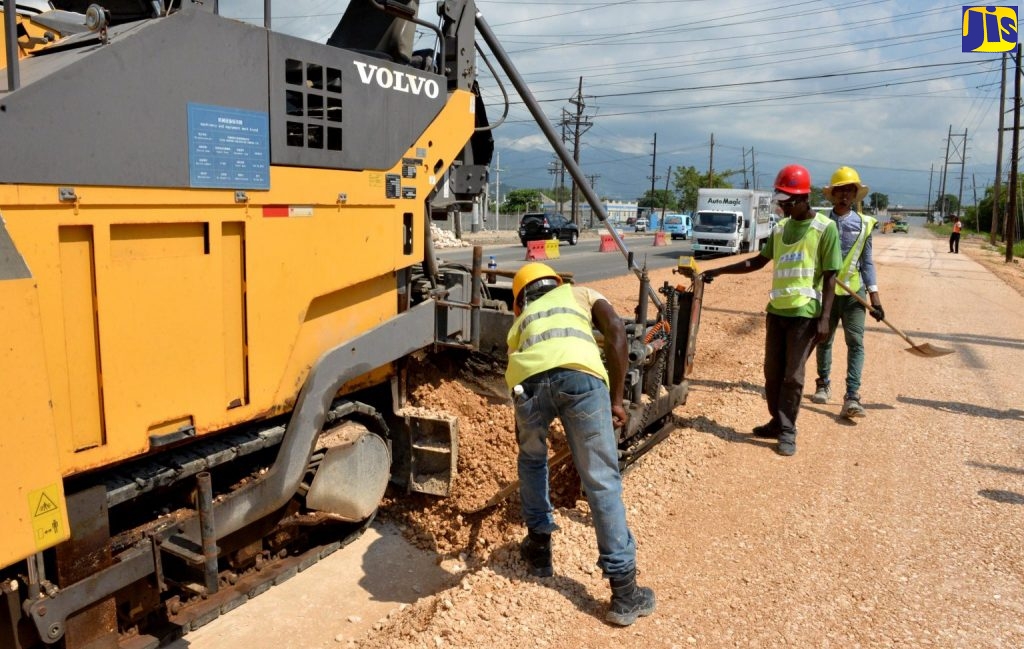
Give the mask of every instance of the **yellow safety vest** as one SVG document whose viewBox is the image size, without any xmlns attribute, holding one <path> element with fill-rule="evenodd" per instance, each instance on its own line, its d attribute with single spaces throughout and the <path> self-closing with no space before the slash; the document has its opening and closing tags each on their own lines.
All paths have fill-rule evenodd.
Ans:
<svg viewBox="0 0 1024 649">
<path fill-rule="evenodd" d="M 564 285 L 552 290 L 536 301 L 529 303 L 512 325 L 507 337 L 509 359 L 505 377 L 509 390 L 529 377 L 554 368 L 563 367 L 577 369 L 594 375 L 608 383 L 607 371 L 601 359 L 601 353 L 593 335 L 591 317 L 576 300 L 571 285 Z"/>
<path fill-rule="evenodd" d="M 862 285 L 862 281 L 858 266 L 860 258 L 866 245 L 867 238 L 877 222 L 873 217 L 857 214 L 861 220 L 861 230 L 856 241 L 844 259 L 844 263 L 839 272 L 838 277 L 855 293 L 859 292 Z M 836 295 L 847 295 L 846 291 L 837 284 L 835 289 Z"/>
<path fill-rule="evenodd" d="M 774 258 L 772 288 L 770 292 L 770 302 L 773 307 L 780 310 L 789 310 L 802 307 L 814 300 L 820 303 L 822 299 L 820 275 L 815 278 L 818 255 L 818 247 L 822 234 L 831 222 L 829 218 L 817 213 L 811 221 L 804 236 L 794 244 L 786 244 L 783 239 L 784 223 L 780 223 L 773 233 L 772 249 Z"/>
</svg>

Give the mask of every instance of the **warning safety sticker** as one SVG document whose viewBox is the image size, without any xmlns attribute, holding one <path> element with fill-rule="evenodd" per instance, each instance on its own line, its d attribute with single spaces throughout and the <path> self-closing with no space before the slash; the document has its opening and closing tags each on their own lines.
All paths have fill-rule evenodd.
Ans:
<svg viewBox="0 0 1024 649">
<path fill-rule="evenodd" d="M 62 500 L 58 484 L 53 484 L 30 492 L 28 499 L 29 509 L 31 517 L 33 534 L 36 547 L 41 550 L 52 546 L 61 541 L 65 536 L 62 527 L 63 516 L 59 504 Z"/>
</svg>

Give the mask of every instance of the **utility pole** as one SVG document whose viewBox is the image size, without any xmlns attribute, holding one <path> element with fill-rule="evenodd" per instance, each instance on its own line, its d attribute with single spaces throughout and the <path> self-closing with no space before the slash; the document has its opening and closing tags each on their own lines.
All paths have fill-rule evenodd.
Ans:
<svg viewBox="0 0 1024 649">
<path fill-rule="evenodd" d="M 753 181 L 754 189 L 757 189 L 757 182 L 754 151 L 752 146 L 750 150 L 750 177 Z M 747 153 L 746 149 L 742 149 L 743 161 L 744 189 L 750 189 L 750 180 L 748 180 L 747 171 L 747 166 L 746 157 Z"/>
<path fill-rule="evenodd" d="M 594 174 L 592 175 L 587 175 L 586 178 L 587 178 L 591 188 L 596 192 L 596 182 L 600 177 L 600 175 Z M 593 208 L 591 207 L 588 212 L 589 213 L 588 224 L 588 228 L 594 228 L 594 223 L 593 219 L 594 215 L 593 212 Z"/>
<path fill-rule="evenodd" d="M 962 210 L 963 185 L 965 173 L 966 148 L 967 140 L 967 131 L 966 128 L 963 135 L 953 136 L 950 125 L 947 140 L 947 151 L 946 155 L 942 186 L 942 199 L 944 212 L 947 211 L 946 206 L 946 195 L 948 190 L 946 184 L 948 177 L 948 168 L 950 164 L 950 148 L 952 148 L 953 158 L 952 164 L 955 165 L 959 163 L 961 167 L 959 182 L 957 216 L 962 216 Z M 958 155 L 960 159 L 956 159 Z"/>
<path fill-rule="evenodd" d="M 755 156 L 754 149 L 752 146 L 750 151 L 751 157 L 751 174 L 754 181 L 755 189 L 757 188 L 756 186 L 757 182 Z"/>
<path fill-rule="evenodd" d="M 714 136 L 711 132 L 710 142 L 709 165 L 708 178 L 708 182 L 707 187 L 712 189 L 713 185 L 713 160 L 714 140 Z"/>
<path fill-rule="evenodd" d="M 582 78 L 580 76 L 577 95 L 569 101 L 576 106 L 576 112 L 574 120 L 574 139 L 573 158 L 577 166 L 579 165 L 580 145 L 580 140 L 582 133 L 585 133 L 592 125 L 588 118 L 583 117 L 582 113 L 585 105 L 582 93 Z M 574 178 L 573 181 L 571 199 L 572 220 L 578 227 L 580 224 L 580 219 L 578 213 L 578 187 Z M 587 127 L 581 133 L 581 126 Z"/>
<path fill-rule="evenodd" d="M 559 161 L 560 172 L 558 197 L 559 209 L 559 213 L 564 216 L 564 204 L 563 191 L 565 187 L 565 165 Z M 564 118 L 561 125 L 562 127 L 562 139 L 563 145 L 567 140 L 566 128 L 567 123 Z"/>
<path fill-rule="evenodd" d="M 978 204 L 977 193 L 976 178 L 976 174 L 972 173 L 972 184 L 973 202 L 975 209 L 975 217 L 978 222 L 975 226 L 980 225 L 980 219 L 978 215 Z"/>
<path fill-rule="evenodd" d="M 655 183 L 660 177 L 656 176 L 656 149 L 657 135 L 655 132 L 653 142 L 653 148 L 651 168 L 652 168 L 650 179 L 651 181 L 651 188 L 650 199 L 651 203 L 650 210 L 651 214 L 653 214 L 655 194 Z"/>
<path fill-rule="evenodd" d="M 1004 230 L 1006 247 L 1005 256 L 1005 261 L 1010 264 L 1013 260 L 1013 250 L 1017 217 L 1017 208 L 1019 137 L 1021 101 L 1021 46 L 1019 43 L 1016 49 L 1014 83 L 1014 108 L 1013 131 L 1011 151 L 1010 185 Z"/>
<path fill-rule="evenodd" d="M 939 201 L 941 205 L 941 212 L 943 223 L 948 213 L 946 203 L 946 182 L 949 160 L 949 149 L 952 138 L 951 127 L 950 125 L 947 140 L 947 145 L 940 185 L 940 194 Z"/>
<path fill-rule="evenodd" d="M 743 161 L 743 177 L 744 189 L 749 189 L 749 183 L 747 175 L 746 154 L 746 148 L 741 148 L 742 157 Z"/>
<path fill-rule="evenodd" d="M 500 174 L 503 170 L 500 166 L 500 152 L 496 152 L 496 160 L 494 168 L 496 180 L 495 197 L 495 230 L 500 232 Z"/>
<path fill-rule="evenodd" d="M 549 164 L 548 171 L 553 177 L 552 184 L 552 193 L 558 195 L 556 199 L 558 206 L 559 214 L 562 210 L 561 192 L 556 189 L 560 178 L 564 178 L 564 166 L 560 159 L 556 158 L 553 162 Z"/>
<path fill-rule="evenodd" d="M 670 178 L 671 178 L 672 166 L 669 166 L 666 175 L 665 192 L 666 199 L 668 195 Z M 660 223 L 659 224 L 659 230 L 664 231 L 664 225 L 665 217 L 666 205 L 667 204 L 663 203 L 662 207 Z"/>
<path fill-rule="evenodd" d="M 932 204 L 932 184 L 934 172 L 934 162 L 930 168 L 928 198 L 927 208 L 930 214 L 930 219 L 934 222 L 934 212 Z M 939 218 L 937 222 L 941 223 L 943 219 Z"/>
<path fill-rule="evenodd" d="M 1000 89 L 999 120 L 998 129 L 996 171 L 994 186 L 994 195 L 990 233 L 990 245 L 995 245 L 998 224 L 1002 213 L 1002 208 L 1000 200 L 1000 188 L 1002 169 L 1003 143 L 1004 114 L 1005 110 L 1006 64 L 1007 55 L 1004 51 L 1002 58 L 1002 75 Z"/>
<path fill-rule="evenodd" d="M 564 202 L 563 191 L 565 187 L 565 167 L 561 160 L 557 155 L 553 155 L 552 162 L 548 165 L 549 173 L 553 175 L 552 188 L 553 198 L 557 204 L 558 208 L 558 213 L 564 215 Z M 563 109 L 560 125 L 562 130 L 561 137 L 562 143 L 565 144 L 568 140 L 566 127 L 570 122 L 567 111 Z"/>
<path fill-rule="evenodd" d="M 958 198 L 958 208 L 957 215 L 962 217 L 963 209 L 963 187 L 965 171 L 966 150 L 967 140 L 967 129 L 965 128 L 962 141 L 962 147 L 959 151 L 961 155 L 960 160 L 961 167 Z M 975 227 L 977 227 L 977 223 L 975 223 Z"/>
</svg>

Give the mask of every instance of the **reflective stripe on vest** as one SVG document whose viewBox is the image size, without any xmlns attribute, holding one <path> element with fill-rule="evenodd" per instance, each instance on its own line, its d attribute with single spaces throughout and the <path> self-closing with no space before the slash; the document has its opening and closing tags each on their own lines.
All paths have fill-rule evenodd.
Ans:
<svg viewBox="0 0 1024 649">
<path fill-rule="evenodd" d="M 770 293 L 770 303 L 775 309 L 786 310 L 798 308 L 808 304 L 813 300 L 820 302 L 822 298 L 820 284 L 815 281 L 818 246 L 822 234 L 831 221 L 821 214 L 815 214 L 802 238 L 793 244 L 786 244 L 783 239 L 784 228 L 778 228 L 773 234 L 773 246 L 774 260 L 772 289 Z"/>
<path fill-rule="evenodd" d="M 863 284 L 859 270 L 859 262 L 865 248 L 868 235 L 872 232 L 877 220 L 871 217 L 858 214 L 861 224 L 861 231 L 846 257 L 840 270 L 838 276 L 854 293 L 858 293 Z M 847 295 L 848 293 L 837 284 L 835 290 L 837 295 Z"/>
<path fill-rule="evenodd" d="M 562 367 L 579 369 L 599 377 L 608 384 L 607 372 L 601 358 L 601 353 L 592 333 L 592 322 L 590 316 L 577 302 L 571 285 L 563 285 L 551 291 L 528 305 L 512 325 L 507 338 L 509 353 L 509 358 L 505 376 L 509 389 L 532 376 L 551 369 Z"/>
</svg>

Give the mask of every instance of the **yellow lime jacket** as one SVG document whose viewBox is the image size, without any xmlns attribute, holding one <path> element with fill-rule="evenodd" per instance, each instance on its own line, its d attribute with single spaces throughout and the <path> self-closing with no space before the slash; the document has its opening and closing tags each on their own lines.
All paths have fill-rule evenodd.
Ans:
<svg viewBox="0 0 1024 649">
<path fill-rule="evenodd" d="M 849 251 L 843 261 L 843 265 L 836 276 L 843 282 L 855 293 L 859 292 L 863 284 L 859 266 L 860 258 L 865 248 L 866 242 L 878 221 L 872 217 L 858 214 L 861 220 L 861 230 L 856 241 Z M 835 288 L 836 295 L 847 295 L 848 293 L 837 284 Z"/>
<path fill-rule="evenodd" d="M 778 310 L 792 310 L 808 306 L 815 301 L 815 315 L 819 314 L 822 297 L 822 269 L 818 268 L 818 247 L 823 233 L 832 223 L 828 218 L 818 213 L 810 221 L 806 233 L 798 240 L 791 244 L 785 243 L 783 236 L 785 223 L 781 223 L 772 232 L 773 273 L 772 288 L 770 292 L 770 306 Z"/>
<path fill-rule="evenodd" d="M 529 303 L 512 325 L 507 337 L 509 359 L 505 377 L 509 389 L 536 374 L 559 367 L 575 369 L 597 376 L 609 384 L 608 374 L 601 357 L 601 352 L 594 337 L 591 315 L 581 306 L 574 295 L 574 287 L 567 284 L 552 290 L 539 299 Z"/>
</svg>

